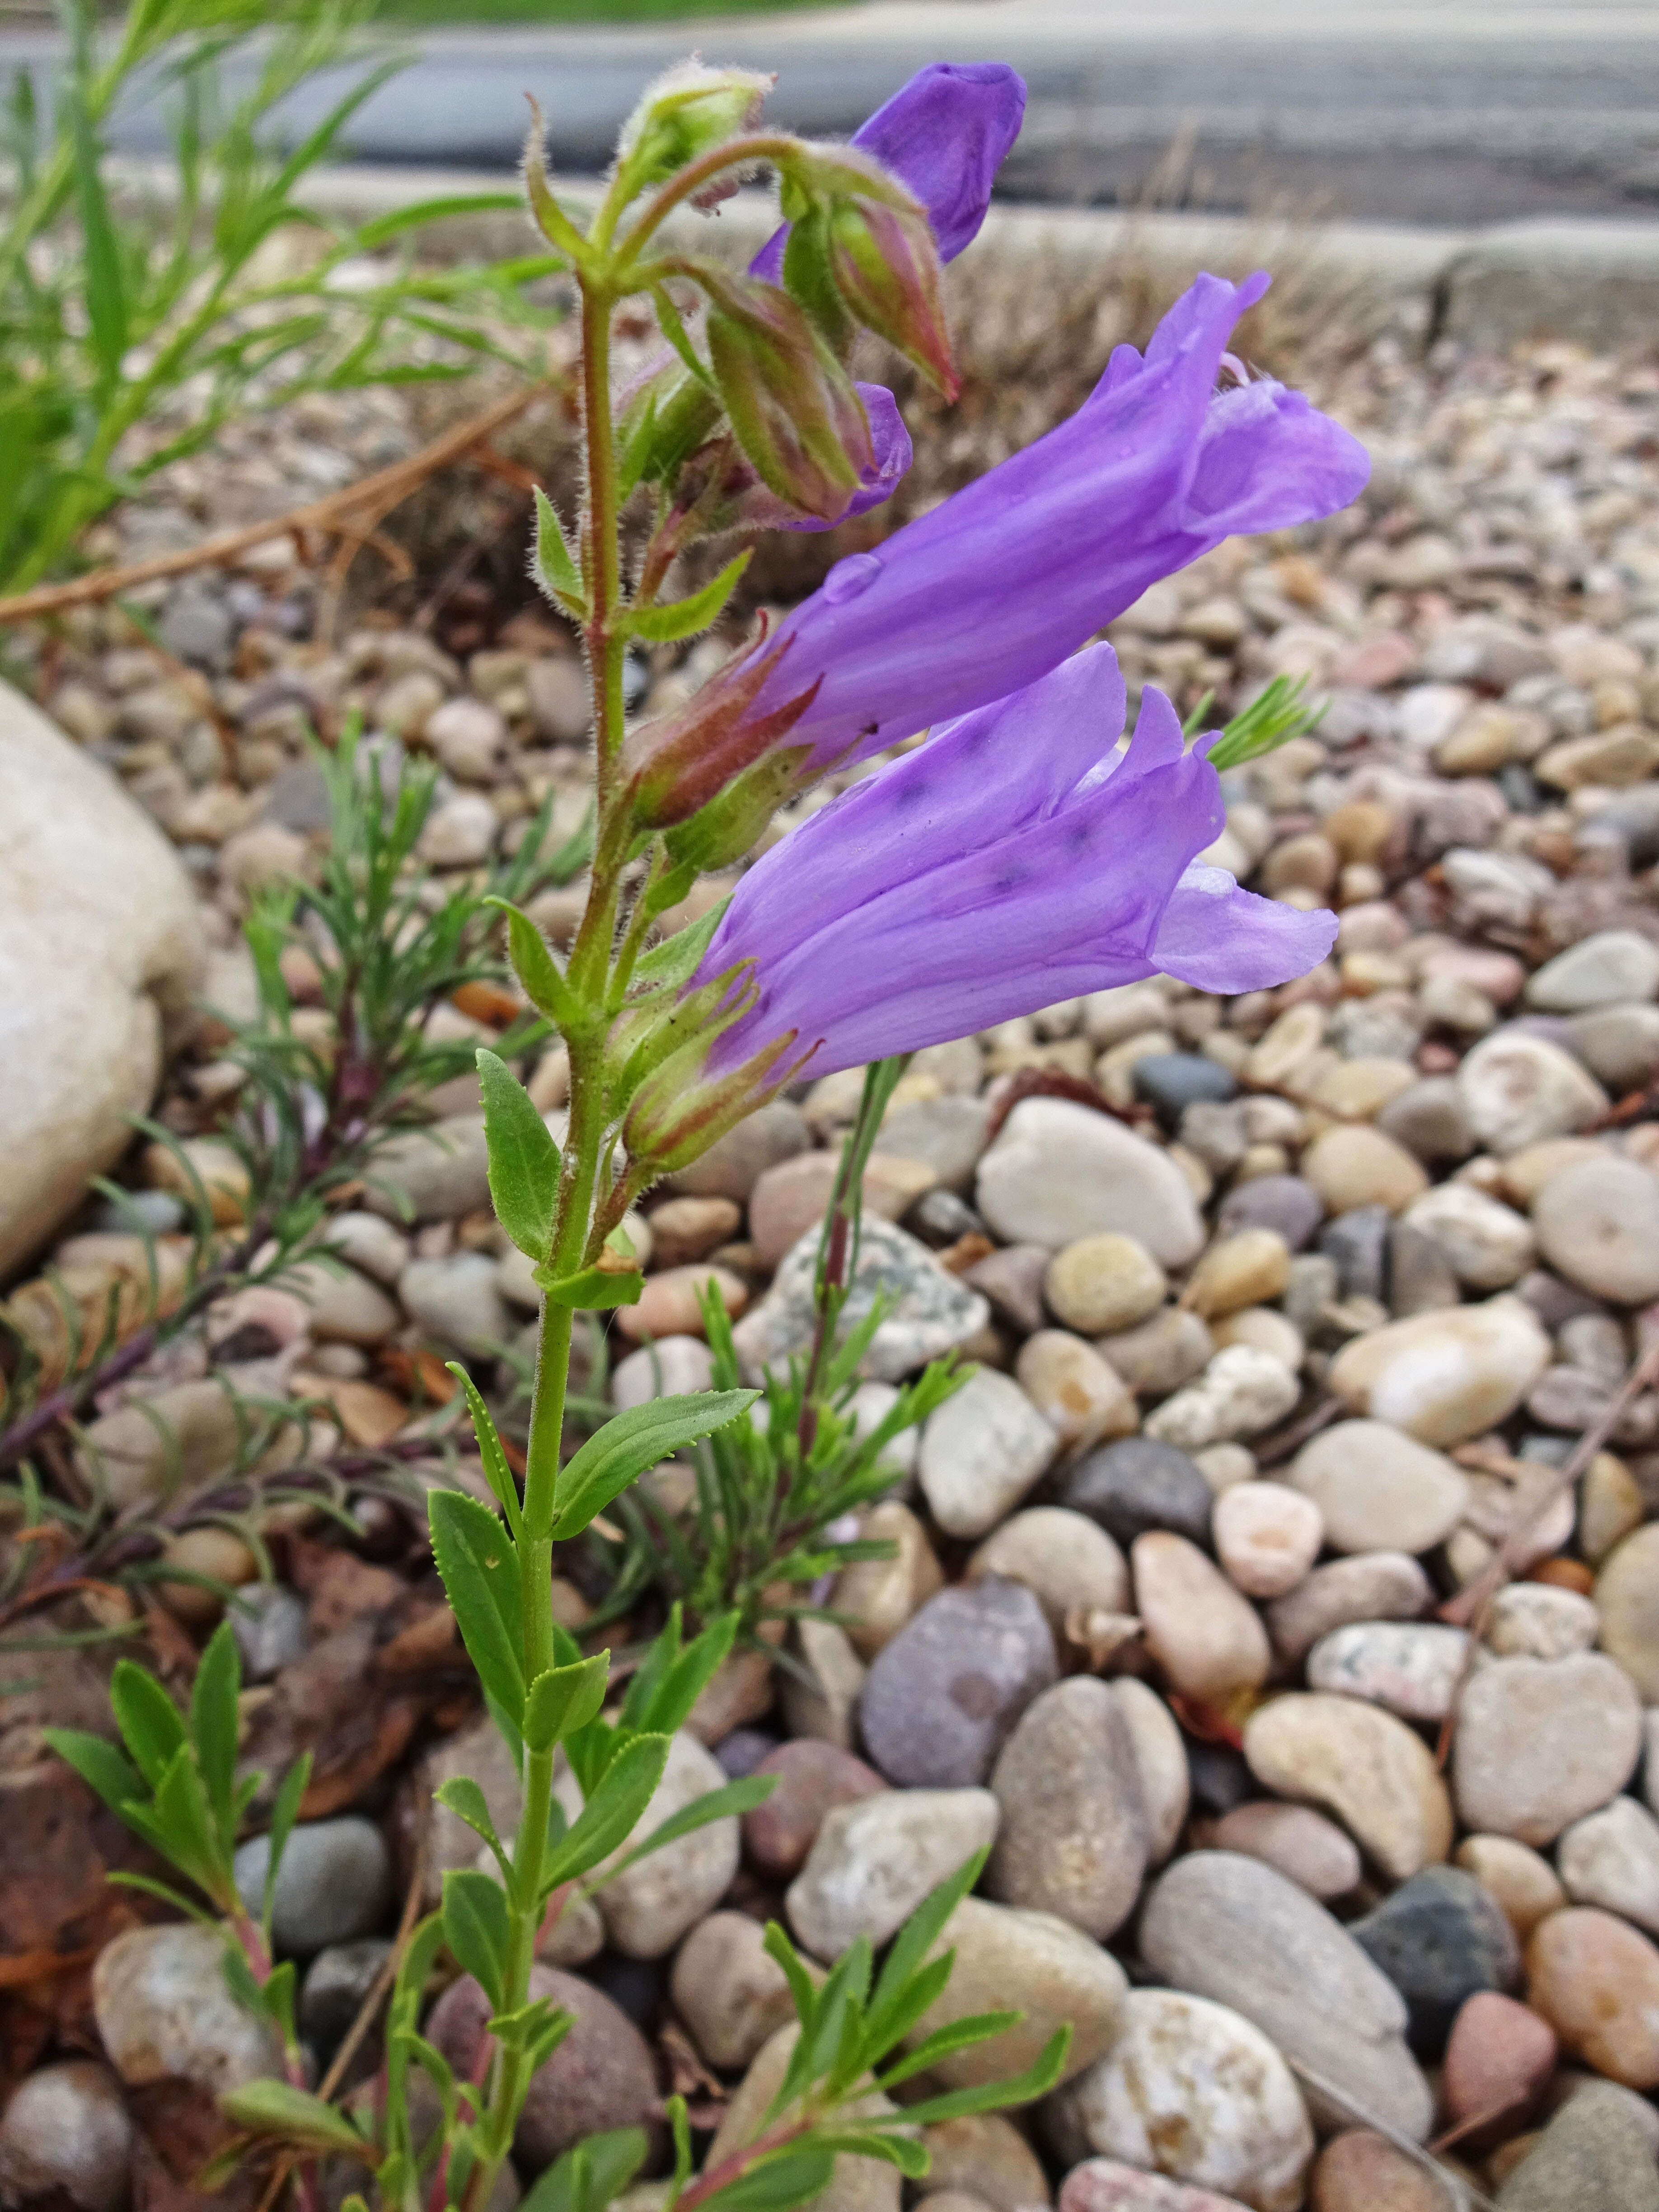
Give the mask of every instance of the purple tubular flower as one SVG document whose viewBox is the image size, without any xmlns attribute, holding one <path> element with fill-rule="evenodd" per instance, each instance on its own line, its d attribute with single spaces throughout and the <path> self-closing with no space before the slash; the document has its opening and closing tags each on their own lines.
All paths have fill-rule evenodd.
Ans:
<svg viewBox="0 0 1659 2212">
<path fill-rule="evenodd" d="M 879 550 L 842 560 L 778 633 L 790 643 L 751 708 L 761 716 L 818 684 L 812 702 L 784 742 L 811 747 L 811 772 L 882 749 L 944 717 L 969 712 L 1030 684 L 1159 580 L 1236 533 L 1286 527 L 1340 509 L 1363 489 L 1370 466 L 1364 446 L 1300 395 L 1267 379 L 1216 391 L 1217 376 L 1234 323 L 1271 281 L 1262 273 L 1237 286 L 1203 275 L 1163 319 L 1144 356 L 1118 347 L 1093 395 L 1070 420 L 894 534 Z"/>
<path fill-rule="evenodd" d="M 1175 709 L 1160 692 L 1146 690 L 1132 742 L 1120 752 L 1126 692 L 1114 653 L 1100 644 L 1066 661 L 1029 687 L 938 730 L 927 744 L 859 783 L 774 847 L 739 882 L 690 988 L 752 960 L 757 1001 L 713 1046 L 707 1073 L 718 1078 L 773 1039 L 795 1031 L 812 1077 L 976 1031 L 1059 1000 L 1164 973 L 1210 992 L 1234 994 L 1281 983 L 1317 964 L 1334 944 L 1337 921 L 1249 894 L 1226 872 L 1196 861 L 1225 823 L 1219 781 L 1199 747 L 1187 750 Z"/>
<path fill-rule="evenodd" d="M 850 143 L 872 155 L 912 191 L 927 210 L 941 261 L 950 262 L 972 242 L 983 222 L 996 172 L 1020 131 L 1027 97 L 1024 80 L 1005 64 L 931 64 L 918 72 L 854 133 Z M 790 225 L 779 228 L 750 264 L 750 275 L 781 283 L 784 249 Z"/>
</svg>

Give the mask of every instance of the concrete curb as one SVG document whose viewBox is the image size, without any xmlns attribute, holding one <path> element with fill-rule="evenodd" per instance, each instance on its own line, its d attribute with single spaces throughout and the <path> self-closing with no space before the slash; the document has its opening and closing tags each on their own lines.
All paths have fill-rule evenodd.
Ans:
<svg viewBox="0 0 1659 2212">
<path fill-rule="evenodd" d="M 1429 340 L 1445 334 L 1467 343 L 1501 345 L 1540 333 L 1564 335 L 1601 348 L 1659 337 L 1659 221 L 1567 217 L 1525 220 L 1456 230 L 1355 222 L 1314 226 L 1266 218 L 997 205 L 991 211 L 975 252 L 1033 265 L 1051 256 L 1072 269 L 1103 264 L 1132 252 L 1172 270 L 1259 265 L 1297 274 L 1338 295 L 1364 290 L 1388 302 L 1408 326 Z M 347 165 L 313 172 L 306 197 L 319 210 L 344 222 L 362 222 L 428 198 L 502 190 L 500 173 Z M 676 235 L 703 250 L 744 258 L 762 244 L 775 222 L 775 203 L 760 191 L 738 193 L 712 220 L 690 214 L 678 218 Z M 429 233 L 429 251 L 442 260 L 507 256 L 526 251 L 527 221 L 506 210 L 449 218 Z M 572 212 L 591 209 L 599 194 L 592 179 L 572 179 L 556 186 Z M 154 184 L 163 173 L 148 165 L 125 164 L 130 177 Z"/>
</svg>

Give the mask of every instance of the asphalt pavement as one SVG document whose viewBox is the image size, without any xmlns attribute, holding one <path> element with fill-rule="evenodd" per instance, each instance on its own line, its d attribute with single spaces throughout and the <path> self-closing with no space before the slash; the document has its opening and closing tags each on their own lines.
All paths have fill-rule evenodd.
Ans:
<svg viewBox="0 0 1659 2212">
<path fill-rule="evenodd" d="M 1253 210 L 1276 204 L 1370 221 L 1459 226 L 1543 216 L 1653 216 L 1659 208 L 1659 7 L 1650 0 L 1159 0 L 1155 8 L 1104 0 L 866 0 L 864 4 L 659 26 L 567 28 L 448 27 L 413 36 L 411 64 L 371 100 L 350 126 L 344 150 L 362 161 L 508 171 L 519 157 L 529 91 L 544 105 L 554 167 L 574 173 L 602 169 L 621 121 L 653 75 L 685 53 L 779 72 L 768 114 L 787 128 L 844 134 L 927 59 L 1006 59 L 1025 74 L 1031 95 L 1025 131 L 1001 180 L 1007 198 L 1064 204 Z M 125 117 L 114 136 L 124 150 L 148 152 L 161 143 L 151 109 Z M 49 52 L 50 34 L 0 33 L 0 66 Z M 322 112 L 338 82 L 312 84 L 287 118 L 295 131 Z"/>
</svg>

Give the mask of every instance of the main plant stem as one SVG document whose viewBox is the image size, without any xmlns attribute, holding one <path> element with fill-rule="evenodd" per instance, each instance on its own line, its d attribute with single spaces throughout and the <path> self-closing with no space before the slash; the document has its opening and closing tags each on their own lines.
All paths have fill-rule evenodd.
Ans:
<svg viewBox="0 0 1659 2212">
<path fill-rule="evenodd" d="M 593 878 L 568 969 L 568 981 L 592 1025 L 566 1038 L 570 1057 L 570 1107 L 550 1261 L 555 1276 L 572 1275 L 595 1259 L 604 1235 L 594 1206 L 605 1131 L 601 1083 L 605 1003 L 611 981 L 620 872 L 614 835 L 616 760 L 623 738 L 624 629 L 618 527 L 618 480 L 610 398 L 610 292 L 585 280 L 582 287 L 583 388 L 587 478 L 582 552 L 588 608 L 585 626 L 594 725 L 599 816 Z M 526 1684 L 556 1665 L 551 1589 L 553 1530 L 574 1319 L 572 1308 L 544 1297 L 524 1485 L 523 1524 L 518 1547 Z M 508 1940 L 501 2011 L 510 2015 L 525 2007 L 544 1906 L 541 1897 L 554 1779 L 554 1752 L 525 1753 L 522 1811 L 514 1848 L 514 1877 L 507 1891 Z M 468 2212 L 484 2205 L 505 2157 L 525 2090 L 527 2056 L 521 2044 L 501 2046 L 490 2087 L 483 2143 L 465 2194 Z"/>
</svg>

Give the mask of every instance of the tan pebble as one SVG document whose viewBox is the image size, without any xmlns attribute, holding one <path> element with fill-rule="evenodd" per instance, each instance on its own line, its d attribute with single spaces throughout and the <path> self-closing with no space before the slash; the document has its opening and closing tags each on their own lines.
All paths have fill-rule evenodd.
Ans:
<svg viewBox="0 0 1659 2212">
<path fill-rule="evenodd" d="M 1322 901 L 1335 882 L 1340 859 L 1334 844 L 1319 831 L 1306 831 L 1283 839 L 1270 850 L 1259 870 L 1262 890 L 1271 897 L 1280 897 L 1293 888 L 1314 892 Z"/>
<path fill-rule="evenodd" d="M 204 1526 L 166 1537 L 161 1559 L 167 1566 L 204 1577 L 232 1588 L 243 1586 L 257 1578 L 258 1568 L 250 1547 L 228 1528 Z M 180 1620 L 198 1627 L 217 1620 L 223 1610 L 224 1600 L 218 1591 L 198 1583 L 162 1579 L 157 1584 L 158 1595 Z"/>
<path fill-rule="evenodd" d="M 1455 1863 L 1474 1876 L 1495 1899 L 1523 1943 L 1543 1917 L 1567 1905 L 1566 1894 L 1553 1868 L 1537 1851 L 1511 1837 L 1480 1833 L 1466 1836 L 1455 1852 Z"/>
<path fill-rule="evenodd" d="M 1030 1401 L 1056 1431 L 1065 1445 L 1076 1447 L 1133 1433 L 1139 1423 L 1133 1394 L 1094 1346 L 1065 1330 L 1046 1329 L 1033 1334 L 1021 1347 L 1015 1362 L 1015 1376 Z"/>
<path fill-rule="evenodd" d="M 1304 1580 L 1319 1553 L 1324 1528 L 1318 1508 L 1310 1498 L 1279 1483 L 1259 1480 L 1230 1488 L 1216 1501 L 1212 1530 L 1221 1564 L 1234 1585 L 1254 1599 L 1276 1598 L 1288 1594 Z"/>
<path fill-rule="evenodd" d="M 1425 1443 L 1456 1444 L 1505 1419 L 1540 1378 L 1551 1360 L 1552 1345 L 1531 1310 L 1519 1297 L 1501 1294 L 1478 1304 L 1415 1316 L 1372 1330 L 1346 1345 L 1332 1363 L 1328 1380 L 1331 1390 L 1353 1412 L 1389 1421 Z"/>
<path fill-rule="evenodd" d="M 1234 1442 L 1203 1447 L 1192 1455 L 1211 1488 L 1218 1497 L 1237 1484 L 1255 1480 L 1258 1471 L 1255 1456 L 1246 1446 Z"/>
<path fill-rule="evenodd" d="M 1299 1372 L 1306 1355 L 1306 1346 L 1300 1329 L 1285 1314 L 1268 1305 L 1249 1305 L 1213 1322 L 1212 1333 L 1218 1350 L 1236 1344 L 1245 1344 L 1271 1355 L 1293 1373 Z"/>
<path fill-rule="evenodd" d="M 647 1278 L 641 1298 L 635 1304 L 617 1309 L 617 1323 L 622 1334 L 635 1341 L 669 1335 L 702 1335 L 704 1332 L 700 1296 L 705 1285 L 714 1286 L 729 1316 L 741 1315 L 748 1301 L 748 1291 L 738 1278 L 725 1268 L 704 1264 L 670 1268 Z"/>
<path fill-rule="evenodd" d="M 1200 1316 L 1188 1311 L 1172 1308 L 1162 1310 L 1135 1328 L 1102 1337 L 1097 1346 L 1110 1365 L 1137 1395 L 1161 1398 L 1177 1389 L 1203 1370 L 1217 1349 L 1210 1329 Z"/>
<path fill-rule="evenodd" d="M 1581 1547 L 1591 1565 L 1601 1565 L 1618 1543 L 1642 1523 L 1645 1509 L 1642 1492 L 1625 1462 L 1609 1451 L 1597 1452 L 1584 1473 L 1580 1491 L 1578 1534 Z"/>
<path fill-rule="evenodd" d="M 1061 1322 L 1084 1334 L 1100 1337 L 1129 1329 L 1146 1320 L 1163 1304 L 1167 1285 L 1162 1267 L 1135 1238 L 1113 1232 L 1103 1232 L 1077 1240 L 1056 1253 L 1046 1273 L 1044 1289 L 1048 1305 Z"/>
<path fill-rule="evenodd" d="M 669 1199 L 649 1215 L 654 1256 L 659 1267 L 666 1268 L 703 1260 L 720 1246 L 735 1238 L 742 1222 L 742 1210 L 732 1200 L 718 1197 L 684 1197 Z"/>
<path fill-rule="evenodd" d="M 1364 2129 L 1353 2129 L 1335 2136 L 1323 2149 L 1313 2170 L 1308 2212 L 1445 2212 L 1451 2201 L 1432 2173 L 1385 2138 Z"/>
<path fill-rule="evenodd" d="M 1152 1531 L 1137 1538 L 1130 1553 L 1136 1607 L 1145 1625 L 1149 1650 L 1178 1691 L 1207 1701 L 1222 1701 L 1240 1689 L 1257 1687 L 1266 1680 L 1272 1659 L 1266 1632 L 1254 1608 L 1195 1545 L 1168 1531 Z"/>
<path fill-rule="evenodd" d="M 1597 1908 L 1571 1907 L 1550 1916 L 1537 1926 L 1527 1948 L 1528 2002 L 1551 2024 L 1565 2045 L 1601 2073 L 1636 2090 L 1659 2086 L 1659 1950 L 1626 1921 Z"/>
<path fill-rule="evenodd" d="M 1386 1876 L 1397 1882 L 1446 1857 L 1454 1837 L 1450 1798 L 1427 1745 L 1407 1724 L 1378 1708 L 1352 1698 L 1318 1693 L 1294 1693 L 1273 1700 L 1252 1714 L 1244 1731 L 1244 1755 L 1258 1781 L 1274 1794 L 1320 1805 L 1340 1821 Z"/>
<path fill-rule="evenodd" d="M 1375 864 L 1385 850 L 1394 830 L 1395 819 L 1391 808 L 1378 800 L 1346 800 L 1324 818 L 1324 832 L 1346 863 Z"/>
<path fill-rule="evenodd" d="M 921 2138 L 932 2160 L 927 2183 L 934 2197 L 951 2190 L 967 2190 L 997 2212 L 1021 2212 L 1021 2208 L 1046 2206 L 1053 2196 L 1042 2166 L 1017 2124 L 1000 2113 L 967 2115 L 925 2128 Z"/>
<path fill-rule="evenodd" d="M 859 1539 L 879 1540 L 895 1545 L 894 1557 L 854 1562 L 837 1576 L 832 1597 L 833 1609 L 846 1619 L 847 1633 L 861 1660 L 872 1661 L 943 1583 L 943 1573 L 921 1522 L 902 1503 L 887 1499 L 862 1516 Z"/>
<path fill-rule="evenodd" d="M 1267 1091 L 1281 1089 L 1304 1069 L 1322 1046 L 1328 1017 L 1324 1006 L 1304 1001 L 1279 1016 L 1252 1050 L 1245 1066 L 1245 1080 L 1252 1088 Z"/>
<path fill-rule="evenodd" d="M 1212 1244 L 1201 1257 L 1183 1292 L 1182 1302 L 1209 1320 L 1271 1301 L 1282 1294 L 1290 1279 L 1290 1253 L 1285 1238 L 1269 1228 L 1244 1229 Z"/>
<path fill-rule="evenodd" d="M 1601 1645 L 1632 1679 L 1644 1701 L 1659 1705 L 1659 1522 L 1650 1522 L 1630 1534 L 1606 1557 L 1595 1586 L 1595 1601 L 1601 1617 Z"/>
<path fill-rule="evenodd" d="M 1304 1155 L 1301 1171 L 1334 1215 L 1366 1205 L 1382 1205 L 1396 1213 L 1428 1188 L 1428 1177 L 1421 1164 L 1402 1146 L 1380 1131 L 1361 1124 L 1334 1127 L 1318 1139 Z"/>
<path fill-rule="evenodd" d="M 1589 1138 L 1565 1137 L 1543 1139 L 1528 1146 L 1498 1164 L 1502 1180 L 1502 1194 L 1515 1205 L 1528 1211 L 1547 1184 L 1558 1174 L 1584 1161 L 1606 1158 L 1602 1147 Z"/>
<path fill-rule="evenodd" d="M 1310 1093 L 1310 1103 L 1339 1121 L 1369 1121 L 1419 1079 L 1416 1069 L 1407 1060 L 1364 1057 L 1338 1061 L 1334 1066 L 1327 1069 Z"/>
<path fill-rule="evenodd" d="M 219 1138 L 185 1139 L 176 1148 L 156 1142 L 145 1146 L 141 1163 L 143 1179 L 148 1188 L 167 1191 L 191 1205 L 197 1201 L 198 1184 L 205 1188 L 216 1225 L 229 1226 L 241 1222 L 251 1188 L 248 1166 L 233 1146 Z"/>
<path fill-rule="evenodd" d="M 1127 1565 L 1115 1541 L 1086 1516 L 1062 1507 L 1032 1507 L 1014 1514 L 970 1555 L 964 1577 L 970 1584 L 993 1573 L 1022 1583 L 1033 1592 L 1053 1627 L 1062 1632 L 1068 1617 L 1079 1609 L 1120 1614 L 1128 1607 L 1130 1586 Z"/>
</svg>

